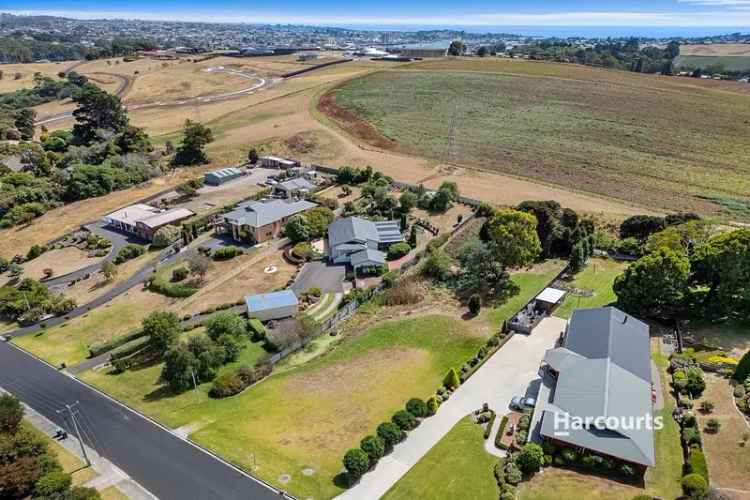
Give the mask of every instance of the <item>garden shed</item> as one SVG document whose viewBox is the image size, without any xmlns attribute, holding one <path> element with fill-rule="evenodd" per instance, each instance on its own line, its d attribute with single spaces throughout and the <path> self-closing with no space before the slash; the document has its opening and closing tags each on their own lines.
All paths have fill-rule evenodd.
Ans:
<svg viewBox="0 0 750 500">
<path fill-rule="evenodd" d="M 241 176 L 243 172 L 239 169 L 234 167 L 229 167 L 227 168 L 219 169 L 205 173 L 204 178 L 204 182 L 208 185 L 217 186 Z"/>
<path fill-rule="evenodd" d="M 248 318 L 256 318 L 261 321 L 265 321 L 276 320 L 296 316 L 298 311 L 299 302 L 297 297 L 291 289 L 282 290 L 282 291 L 246 296 L 245 300 L 248 314 Z"/>
</svg>

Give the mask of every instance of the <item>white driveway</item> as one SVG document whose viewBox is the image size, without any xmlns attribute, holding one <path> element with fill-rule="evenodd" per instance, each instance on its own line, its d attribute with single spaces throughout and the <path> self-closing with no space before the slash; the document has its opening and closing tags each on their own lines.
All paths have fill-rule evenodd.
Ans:
<svg viewBox="0 0 750 500">
<path fill-rule="evenodd" d="M 448 401 L 444 402 L 435 415 L 424 420 L 416 430 L 410 432 L 406 440 L 396 446 L 390 454 L 381 459 L 374 470 L 364 475 L 358 484 L 336 498 L 363 500 L 378 499 L 385 493 L 413 466 L 462 418 L 486 402 L 501 416 L 506 410 L 513 396 L 525 393 L 531 381 L 539 378 L 538 369 L 546 350 L 553 347 L 556 340 L 565 327 L 565 320 L 553 317 L 543 319 L 530 336 L 515 335 L 464 384 L 457 389 Z"/>
</svg>

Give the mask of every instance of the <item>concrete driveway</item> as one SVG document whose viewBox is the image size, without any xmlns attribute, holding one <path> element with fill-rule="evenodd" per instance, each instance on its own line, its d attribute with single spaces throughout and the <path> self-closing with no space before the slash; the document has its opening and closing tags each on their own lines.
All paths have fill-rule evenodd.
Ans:
<svg viewBox="0 0 750 500">
<path fill-rule="evenodd" d="M 428 418 L 388 455 L 381 459 L 374 470 L 364 475 L 358 484 L 336 498 L 356 500 L 379 499 L 443 437 L 461 419 L 486 402 L 500 415 L 505 413 L 513 396 L 526 394 L 530 386 L 539 383 L 538 369 L 545 352 L 553 347 L 565 325 L 565 320 L 553 317 L 544 319 L 529 336 L 515 335 L 464 384 L 457 389 L 448 401 L 442 404 L 435 416 Z"/>
<path fill-rule="evenodd" d="M 318 287 L 324 292 L 342 293 L 343 289 L 342 284 L 345 278 L 345 265 L 334 265 L 324 261 L 315 261 L 305 264 L 291 288 L 298 295 L 305 292 L 312 288 Z"/>
</svg>

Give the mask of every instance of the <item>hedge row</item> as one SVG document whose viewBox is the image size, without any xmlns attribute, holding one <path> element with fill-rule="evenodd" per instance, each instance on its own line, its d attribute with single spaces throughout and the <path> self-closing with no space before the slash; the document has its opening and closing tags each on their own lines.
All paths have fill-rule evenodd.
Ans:
<svg viewBox="0 0 750 500">
<path fill-rule="evenodd" d="M 91 344 L 88 348 L 89 350 L 89 357 L 91 358 L 110 351 L 144 335 L 143 331 L 139 330 L 105 342 Z"/>
<path fill-rule="evenodd" d="M 211 389 L 209 391 L 209 396 L 213 398 L 226 398 L 238 394 L 251 385 L 263 379 L 272 373 L 273 367 L 270 363 L 257 363 L 254 367 L 247 365 L 243 365 L 234 370 L 225 372 L 214 379 Z"/>
<path fill-rule="evenodd" d="M 509 418 L 506 414 L 502 419 L 497 433 L 495 437 L 495 445 L 498 449 L 507 450 L 508 446 L 501 442 L 502 440 L 502 436 L 504 435 L 505 429 L 509 420 Z"/>
<path fill-rule="evenodd" d="M 493 411 L 491 411 L 491 415 L 487 423 L 487 425 L 484 432 L 484 440 L 488 439 L 491 433 L 492 427 L 496 418 L 496 413 Z"/>
<path fill-rule="evenodd" d="M 141 336 L 126 343 L 115 349 L 110 352 L 110 360 L 114 360 L 126 357 L 139 351 L 149 343 L 150 339 L 148 336 Z"/>
<path fill-rule="evenodd" d="M 151 280 L 148 285 L 148 289 L 153 292 L 172 298 L 185 298 L 197 293 L 199 289 L 180 282 L 174 282 L 166 280 L 157 273 Z"/>
<path fill-rule="evenodd" d="M 415 429 L 420 423 L 420 419 L 433 415 L 439 406 L 437 398 L 433 396 L 426 402 L 418 398 L 412 398 L 405 404 L 405 409 L 397 411 L 392 417 L 390 422 L 381 423 L 378 427 L 376 435 L 368 435 L 360 442 L 360 448 L 351 449 L 347 451 L 343 459 L 343 463 L 347 473 L 348 484 L 352 485 L 366 472 L 375 466 L 381 457 L 392 450 L 393 446 L 404 439 L 407 431 Z"/>
</svg>

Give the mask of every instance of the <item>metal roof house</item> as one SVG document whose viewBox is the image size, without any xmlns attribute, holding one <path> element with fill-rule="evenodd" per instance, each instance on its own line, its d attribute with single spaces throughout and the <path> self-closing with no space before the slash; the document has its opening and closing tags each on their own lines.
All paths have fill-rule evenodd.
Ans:
<svg viewBox="0 0 750 500">
<path fill-rule="evenodd" d="M 297 316 L 299 302 L 294 292 L 290 288 L 282 291 L 246 296 L 245 301 L 249 318 L 256 318 L 261 321 L 266 321 L 280 319 Z"/>
<path fill-rule="evenodd" d="M 252 201 L 241 203 L 233 210 L 223 215 L 224 225 L 234 240 L 242 242 L 260 243 L 281 235 L 284 224 L 293 216 L 315 207 L 317 204 L 305 200 L 293 201 L 275 199 L 268 201 Z"/>
<path fill-rule="evenodd" d="M 653 426 L 643 422 L 652 422 L 653 412 L 649 325 L 613 307 L 574 310 L 560 347 L 547 351 L 544 360 L 548 372 L 541 385 L 531 429 L 544 439 L 625 461 L 643 474 L 647 467 L 655 465 Z M 564 420 L 570 422 L 577 418 L 584 421 L 588 418 L 589 422 L 582 426 L 563 424 Z"/>
<path fill-rule="evenodd" d="M 161 228 L 167 225 L 175 225 L 195 214 L 186 208 L 176 208 L 163 211 L 155 207 L 144 204 L 134 204 L 111 213 L 105 216 L 103 220 L 106 224 L 118 229 L 138 236 L 146 240 L 151 241 L 156 231 Z"/>
<path fill-rule="evenodd" d="M 218 186 L 224 183 L 239 177 L 242 175 L 242 171 L 235 167 L 229 167 L 208 172 L 204 174 L 204 181 L 207 185 Z"/>
<path fill-rule="evenodd" d="M 275 190 L 284 193 L 288 198 L 298 193 L 308 193 L 312 191 L 316 188 L 316 185 L 302 177 L 297 177 L 282 182 L 275 186 Z"/>
<path fill-rule="evenodd" d="M 395 243 L 404 241 L 398 221 L 371 221 L 357 217 L 348 217 L 334 222 L 328 227 L 328 235 L 329 257 L 332 262 L 339 264 L 343 263 L 352 265 L 353 269 L 385 265 L 385 255 L 382 250 Z"/>
</svg>

